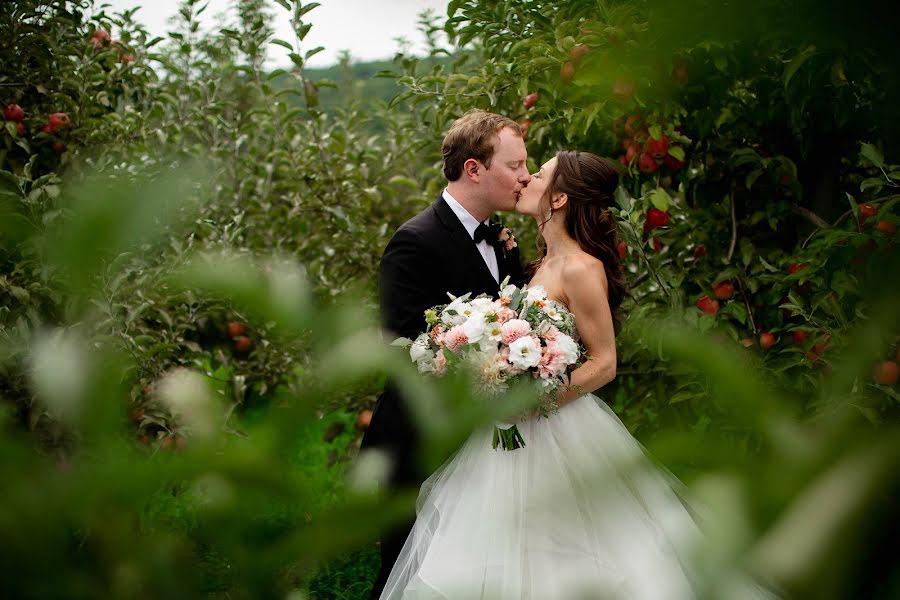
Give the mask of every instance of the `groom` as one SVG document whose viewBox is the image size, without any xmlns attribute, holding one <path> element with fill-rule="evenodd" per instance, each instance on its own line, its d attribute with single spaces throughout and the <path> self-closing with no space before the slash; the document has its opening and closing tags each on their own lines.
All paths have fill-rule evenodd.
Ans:
<svg viewBox="0 0 900 600">
<path fill-rule="evenodd" d="M 517 123 L 503 116 L 483 111 L 471 111 L 453 123 L 442 143 L 443 171 L 449 183 L 434 203 L 401 226 L 393 235 L 381 258 L 379 288 L 383 324 L 389 336 L 402 336 L 412 339 L 425 330 L 424 310 L 449 302 L 447 291 L 456 296 L 469 292 L 497 297 L 500 283 L 508 275 L 512 283 L 520 284 L 523 276 L 517 247 L 508 248 L 502 239 L 505 235 L 499 224 L 488 222 L 494 211 L 513 211 L 522 189 L 531 181 L 526 165 L 527 154 L 521 129 Z M 378 401 L 360 448 L 378 448 L 387 452 L 392 461 L 390 484 L 395 487 L 418 487 L 428 474 L 420 472 L 418 464 L 418 436 L 404 401 L 393 386 L 388 385 Z M 384 536 L 381 543 L 381 569 L 370 597 L 378 598 L 413 524 L 409 522 Z"/>
</svg>

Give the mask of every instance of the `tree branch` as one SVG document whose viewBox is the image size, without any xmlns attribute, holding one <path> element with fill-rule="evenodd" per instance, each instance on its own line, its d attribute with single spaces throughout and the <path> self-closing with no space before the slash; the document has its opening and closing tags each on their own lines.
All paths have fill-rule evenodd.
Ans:
<svg viewBox="0 0 900 600">
<path fill-rule="evenodd" d="M 827 222 L 812 211 L 796 204 L 791 205 L 792 212 L 805 218 L 821 229 L 827 229 L 831 227 Z"/>
<path fill-rule="evenodd" d="M 730 263 L 732 259 L 736 245 L 737 235 L 736 207 L 735 204 L 735 192 L 734 185 L 732 185 L 730 196 L 731 222 L 732 234 L 730 245 L 726 259 L 726 263 Z"/>
</svg>

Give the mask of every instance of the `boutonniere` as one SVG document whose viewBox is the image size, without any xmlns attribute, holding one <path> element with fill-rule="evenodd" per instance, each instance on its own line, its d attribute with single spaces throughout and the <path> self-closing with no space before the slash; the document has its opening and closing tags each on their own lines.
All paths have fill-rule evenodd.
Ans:
<svg viewBox="0 0 900 600">
<path fill-rule="evenodd" d="M 504 226 L 501 229 L 498 235 L 498 240 L 501 244 L 504 252 L 510 251 L 518 245 L 512 232 L 509 228 Z"/>
</svg>

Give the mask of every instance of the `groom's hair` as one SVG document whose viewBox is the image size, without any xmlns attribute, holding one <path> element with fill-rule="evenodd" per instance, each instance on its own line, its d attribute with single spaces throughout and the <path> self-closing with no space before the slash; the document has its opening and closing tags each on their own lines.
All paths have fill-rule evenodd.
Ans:
<svg viewBox="0 0 900 600">
<path fill-rule="evenodd" d="M 473 110 L 456 120 L 451 126 L 442 142 L 443 172 L 448 181 L 456 181 L 462 176 L 464 163 L 471 158 L 478 160 L 489 168 L 495 149 L 495 140 L 498 133 L 505 128 L 510 128 L 521 138 L 522 130 L 518 123 L 504 116 L 480 110 Z"/>
</svg>

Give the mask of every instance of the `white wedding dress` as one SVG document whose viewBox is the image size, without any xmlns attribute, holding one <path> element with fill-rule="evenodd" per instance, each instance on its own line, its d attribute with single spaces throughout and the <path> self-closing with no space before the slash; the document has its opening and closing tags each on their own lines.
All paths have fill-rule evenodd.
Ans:
<svg viewBox="0 0 900 600">
<path fill-rule="evenodd" d="M 674 491 L 681 485 L 664 471 L 651 464 L 641 447 L 611 410 L 594 395 L 585 395 L 547 418 L 537 417 L 518 425 L 527 446 L 513 451 L 491 450 L 492 426 L 471 435 L 458 452 L 423 484 L 417 504 L 417 519 L 380 597 L 393 600 L 444 599 L 561 600 L 588 599 L 681 600 L 698 596 L 690 565 L 700 533 L 692 515 Z M 772 597 L 761 589 L 744 597 Z"/>
</svg>

